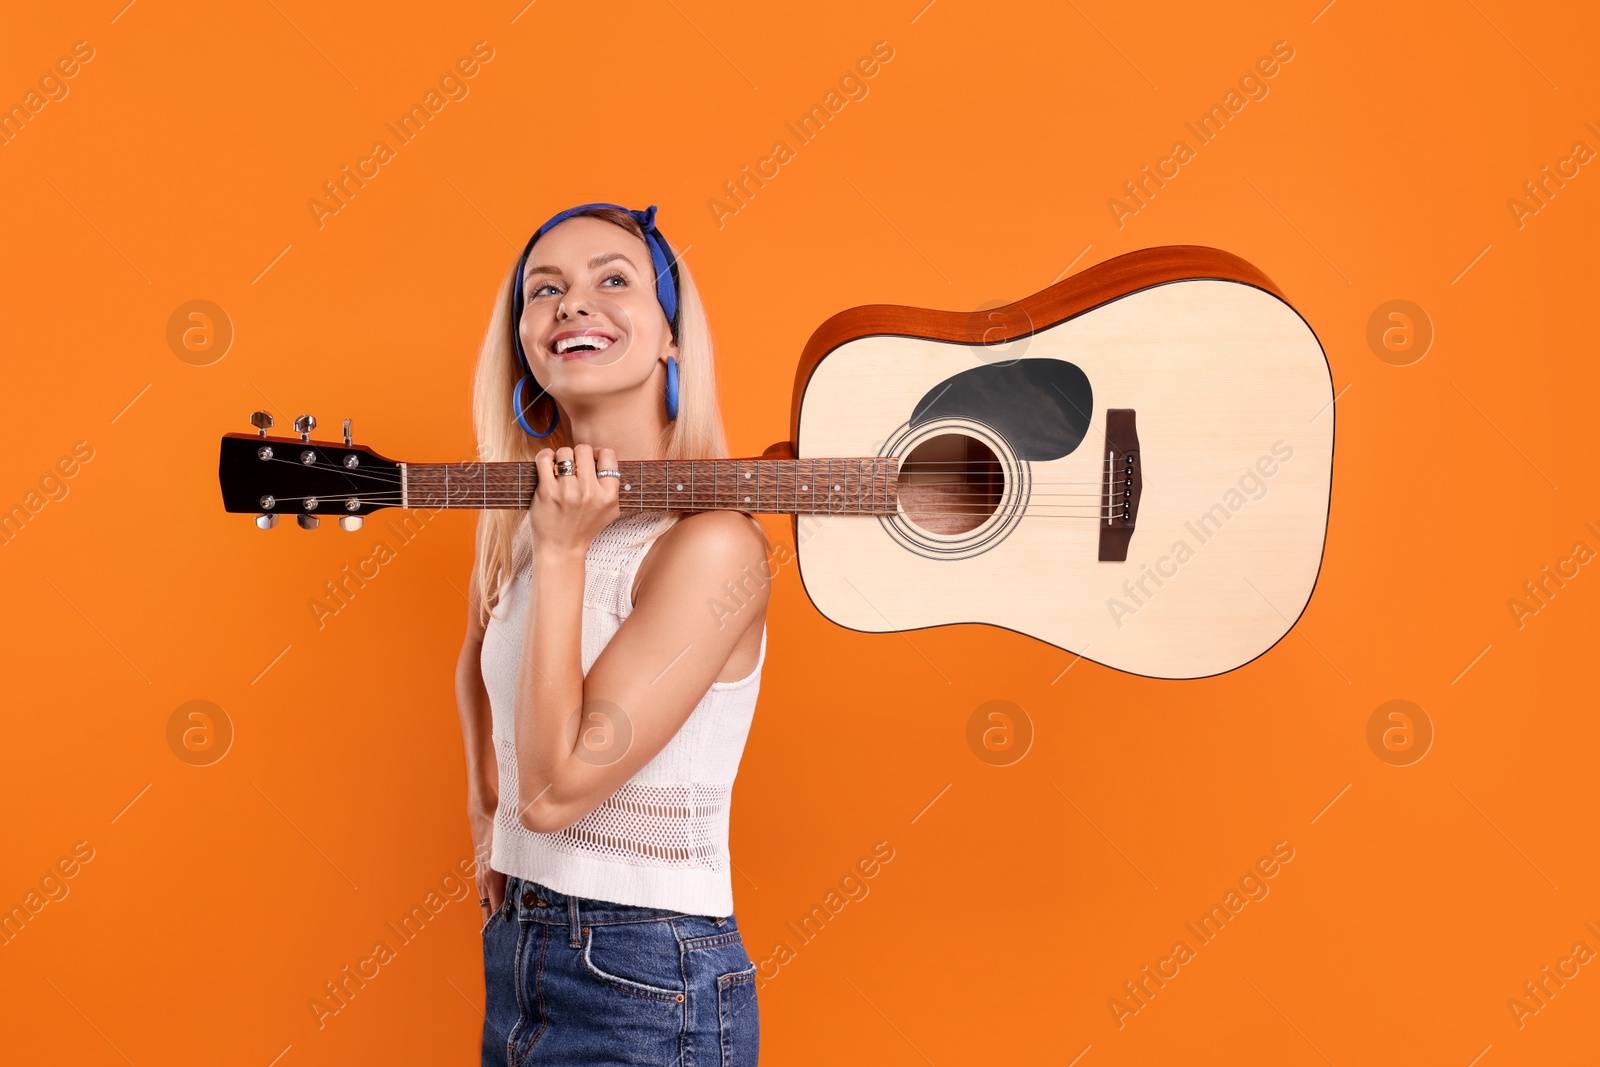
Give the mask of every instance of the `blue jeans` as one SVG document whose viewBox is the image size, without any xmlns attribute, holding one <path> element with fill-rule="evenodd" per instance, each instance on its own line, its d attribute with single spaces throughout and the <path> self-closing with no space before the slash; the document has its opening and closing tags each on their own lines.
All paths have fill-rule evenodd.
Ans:
<svg viewBox="0 0 1600 1067">
<path fill-rule="evenodd" d="M 755 1067 L 758 1058 L 759 1028 L 755 970 L 733 916 L 709 917 L 572 896 L 514 876 L 508 879 L 504 905 L 486 922 L 483 932 L 486 998 L 481 1064 L 502 1067 L 618 1064 L 690 1067 Z"/>
</svg>

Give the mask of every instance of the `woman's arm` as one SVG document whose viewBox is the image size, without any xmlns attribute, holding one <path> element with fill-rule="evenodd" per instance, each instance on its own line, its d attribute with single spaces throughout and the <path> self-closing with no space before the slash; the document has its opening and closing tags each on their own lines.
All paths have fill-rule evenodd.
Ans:
<svg viewBox="0 0 1600 1067">
<path fill-rule="evenodd" d="M 719 675 L 744 632 L 764 617 L 768 593 L 765 535 L 742 512 L 712 511 L 685 516 L 650 549 L 659 555 L 641 582 L 634 608 L 584 677 L 581 666 L 582 605 L 589 522 L 598 521 L 595 532 L 616 515 L 616 486 L 595 488 L 601 495 L 582 505 L 582 471 L 594 469 L 592 454 L 581 444 L 574 452 L 580 475 L 562 479 L 571 509 L 593 508 L 593 519 L 573 522 L 570 537 L 536 537 L 526 626 L 519 661 L 515 717 L 520 821 L 531 830 L 550 833 L 569 826 L 591 811 L 665 747 Z M 540 490 L 545 489 L 551 463 L 547 449 L 539 463 Z M 607 448 L 600 452 L 603 467 L 615 467 L 614 455 Z M 727 588 L 740 589 L 744 604 L 731 603 Z M 546 529 L 560 532 L 560 524 L 549 522 Z"/>
<path fill-rule="evenodd" d="M 495 812 L 498 802 L 498 766 L 493 744 L 491 708 L 481 669 L 481 652 L 485 631 L 479 615 L 477 574 L 475 565 L 469 581 L 467 630 L 456 668 L 455 684 L 466 758 L 468 814 L 474 849 L 479 896 L 490 900 L 485 917 L 499 907 L 503 897 L 505 876 L 492 871 L 489 866 Z"/>
</svg>

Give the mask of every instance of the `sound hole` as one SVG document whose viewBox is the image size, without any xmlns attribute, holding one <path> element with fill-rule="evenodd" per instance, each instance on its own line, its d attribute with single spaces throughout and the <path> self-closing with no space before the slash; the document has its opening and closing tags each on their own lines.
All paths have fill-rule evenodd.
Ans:
<svg viewBox="0 0 1600 1067">
<path fill-rule="evenodd" d="M 998 458 L 984 443 L 962 434 L 942 434 L 920 443 L 901 461 L 898 480 L 899 503 L 909 521 L 929 533 L 949 536 L 963 534 L 983 524 L 994 512 L 1002 496 L 1003 479 Z"/>
</svg>

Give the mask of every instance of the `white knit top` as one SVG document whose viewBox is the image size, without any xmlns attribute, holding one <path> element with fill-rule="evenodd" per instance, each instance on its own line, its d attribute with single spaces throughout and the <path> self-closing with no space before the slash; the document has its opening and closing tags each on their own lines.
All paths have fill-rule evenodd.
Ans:
<svg viewBox="0 0 1600 1067">
<path fill-rule="evenodd" d="M 531 546 L 523 536 L 512 552 L 514 576 L 487 624 L 480 663 L 491 705 L 500 787 L 490 863 L 494 870 L 535 881 L 567 894 L 709 916 L 732 915 L 733 901 L 728 839 L 731 790 L 752 721 L 766 649 L 765 624 L 756 666 L 744 679 L 713 683 L 668 744 L 599 806 L 567 829 L 551 833 L 530 832 L 517 818 L 518 788 L 513 722 L 514 693 L 531 577 Z M 632 584 L 641 561 L 672 516 L 670 511 L 627 512 L 598 533 L 587 551 L 580 662 L 585 676 L 632 608 Z"/>
</svg>

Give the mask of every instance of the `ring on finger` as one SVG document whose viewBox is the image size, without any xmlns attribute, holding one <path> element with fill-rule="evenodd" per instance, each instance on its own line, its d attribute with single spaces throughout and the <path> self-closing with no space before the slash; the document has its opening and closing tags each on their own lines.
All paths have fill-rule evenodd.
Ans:
<svg viewBox="0 0 1600 1067">
<path fill-rule="evenodd" d="M 555 460 L 555 471 L 558 476 L 575 476 L 575 465 L 573 460 L 569 459 Z"/>
<path fill-rule="evenodd" d="M 620 479 L 622 476 L 619 470 L 609 470 L 598 470 L 596 473 L 597 477 L 614 477 Z"/>
</svg>

